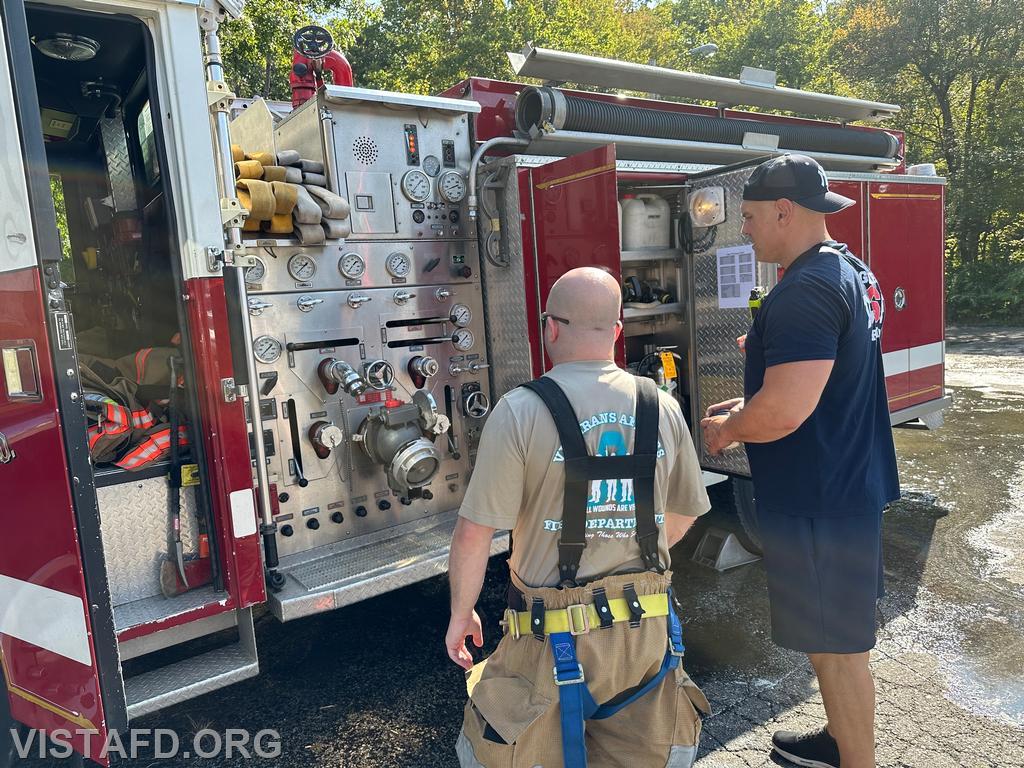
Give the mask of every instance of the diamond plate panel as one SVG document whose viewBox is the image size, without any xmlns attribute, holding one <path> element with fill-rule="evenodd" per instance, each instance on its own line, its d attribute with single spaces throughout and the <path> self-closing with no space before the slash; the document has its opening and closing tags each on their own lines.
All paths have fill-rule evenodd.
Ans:
<svg viewBox="0 0 1024 768">
<path fill-rule="evenodd" d="M 107 165 L 108 176 L 115 213 L 120 213 L 137 210 L 138 205 L 134 178 L 131 166 L 123 120 L 120 116 L 113 118 L 104 118 L 99 121 Z"/>
<path fill-rule="evenodd" d="M 749 465 L 744 449 L 735 449 L 717 457 L 707 454 L 699 427 L 700 418 L 710 405 L 743 395 L 744 359 L 735 340 L 750 329 L 750 317 L 748 309 L 720 309 L 718 303 L 717 249 L 749 243 L 748 239 L 741 234 L 742 220 L 740 214 L 743 186 L 753 169 L 749 167 L 695 181 L 693 189 L 714 186 L 724 186 L 726 195 L 726 221 L 713 229 L 696 229 L 693 236 L 693 251 L 691 261 L 691 283 L 693 287 L 692 332 L 697 393 L 694 399 L 694 436 L 702 466 L 749 477 Z M 776 266 L 758 264 L 758 284 L 769 288 L 776 282 Z"/>
<path fill-rule="evenodd" d="M 114 606 L 114 615 L 115 631 L 120 632 L 128 628 L 140 626 L 165 619 L 170 616 L 182 614 L 217 602 L 226 603 L 228 594 L 216 592 L 213 587 L 205 587 L 185 593 L 170 600 L 161 594 Z"/>
<path fill-rule="evenodd" d="M 102 534 L 113 606 L 157 596 L 163 600 L 159 582 L 160 563 L 166 553 L 169 524 L 169 488 L 167 478 L 161 476 L 97 489 Z M 181 520 L 183 545 L 186 553 L 195 551 L 197 536 L 197 515 L 196 488 L 182 488 L 181 493 Z"/>
<path fill-rule="evenodd" d="M 480 211 L 481 242 L 485 244 L 489 234 L 495 230 L 505 241 L 509 262 L 508 266 L 499 266 L 488 259 L 485 246 L 480 259 L 488 344 L 490 359 L 501 363 L 490 368 L 492 396 L 495 402 L 507 392 L 533 378 L 528 321 L 524 296 L 525 284 L 524 259 L 534 256 L 523 251 L 517 167 L 513 157 L 488 166 L 491 170 L 499 166 L 505 168 L 505 185 L 497 196 L 498 205 L 502 208 L 503 221 L 500 228 L 493 227 L 482 207 Z M 478 175 L 481 184 L 491 175 L 486 169 Z"/>
</svg>

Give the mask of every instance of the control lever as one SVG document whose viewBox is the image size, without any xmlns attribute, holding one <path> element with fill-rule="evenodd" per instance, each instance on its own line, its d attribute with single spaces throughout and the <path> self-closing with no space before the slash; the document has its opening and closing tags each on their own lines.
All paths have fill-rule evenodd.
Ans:
<svg viewBox="0 0 1024 768">
<path fill-rule="evenodd" d="M 312 296 L 304 295 L 297 300 L 297 306 L 300 311 L 305 312 L 310 312 L 314 306 L 324 303 L 324 299 L 320 298 L 313 298 Z"/>
<path fill-rule="evenodd" d="M 397 305 L 403 305 L 409 301 L 409 299 L 414 298 L 416 294 L 403 290 L 397 290 L 392 298 Z"/>
<path fill-rule="evenodd" d="M 446 385 L 444 389 L 445 411 L 447 417 L 451 425 L 447 433 L 447 439 L 450 455 L 456 460 L 461 459 L 461 454 L 459 450 L 458 438 L 454 430 L 454 390 L 450 385 Z"/>
<path fill-rule="evenodd" d="M 251 316 L 260 316 L 265 309 L 271 308 L 273 304 L 256 297 L 250 297 L 248 300 L 248 310 Z"/>
<path fill-rule="evenodd" d="M 359 294 L 353 294 L 348 297 L 347 301 L 348 305 L 354 309 L 358 309 L 362 304 L 372 301 L 371 297 Z"/>
<path fill-rule="evenodd" d="M 294 398 L 290 398 L 287 402 L 293 458 L 292 461 L 297 479 L 298 484 L 302 489 L 308 486 L 308 480 L 304 477 L 301 450 L 296 402 Z"/>
<path fill-rule="evenodd" d="M 449 373 L 452 377 L 456 377 L 464 373 L 478 373 L 480 370 L 487 369 L 491 366 L 487 363 L 483 363 L 476 361 L 472 361 L 466 366 L 461 366 L 454 362 L 450 363 L 449 369 Z"/>
<path fill-rule="evenodd" d="M 440 288 L 435 291 L 435 295 L 438 301 L 444 302 L 448 300 L 455 293 L 446 288 Z"/>
</svg>

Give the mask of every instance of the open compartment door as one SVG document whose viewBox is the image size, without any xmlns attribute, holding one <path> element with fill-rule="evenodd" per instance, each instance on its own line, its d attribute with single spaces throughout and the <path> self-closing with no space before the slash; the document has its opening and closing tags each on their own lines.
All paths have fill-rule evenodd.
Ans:
<svg viewBox="0 0 1024 768">
<path fill-rule="evenodd" d="M 751 319 L 748 303 L 750 290 L 756 285 L 769 289 L 777 282 L 777 270 L 774 264 L 757 264 L 748 238 L 741 234 L 742 220 L 740 209 L 744 184 L 755 166 L 760 163 L 760 159 L 691 176 L 688 202 L 696 195 L 706 195 L 706 203 L 700 207 L 721 205 L 718 222 L 709 226 L 684 226 L 685 240 L 684 245 L 688 282 L 692 287 L 689 304 L 691 398 L 693 435 L 701 465 L 704 469 L 749 477 L 749 466 L 745 451 L 740 448 L 713 457 L 706 452 L 699 422 L 710 405 L 743 395 L 744 358 L 736 339 L 749 331 Z"/>
<path fill-rule="evenodd" d="M 552 366 L 543 349 L 543 333 L 540 316 L 552 285 L 562 275 L 573 268 L 590 266 L 604 268 L 621 282 L 617 193 L 616 152 L 613 143 L 602 147 L 534 168 L 531 172 L 532 213 L 534 233 L 534 262 L 526 264 L 526 285 L 535 287 L 533 292 L 527 291 L 527 300 L 531 346 L 534 351 L 534 372 L 539 375 Z M 625 361 L 621 338 L 617 354 L 620 365 Z"/>
<path fill-rule="evenodd" d="M 11 714 L 16 721 L 47 732 L 68 731 L 73 749 L 97 760 L 109 730 L 127 727 L 127 714 L 101 539 L 99 515 L 87 450 L 86 424 L 71 318 L 64 301 L 59 265 L 61 250 L 49 180 L 23 3 L 11 2 L 0 5 L 0 147 L 0 302 L 4 308 L 0 315 L 0 468 L 4 533 L 0 540 L 0 661 Z"/>
</svg>

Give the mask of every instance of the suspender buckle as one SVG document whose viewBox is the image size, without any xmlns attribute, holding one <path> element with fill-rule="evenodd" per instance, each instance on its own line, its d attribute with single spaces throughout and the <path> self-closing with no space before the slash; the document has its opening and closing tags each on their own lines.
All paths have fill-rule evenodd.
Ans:
<svg viewBox="0 0 1024 768">
<path fill-rule="evenodd" d="M 584 684 L 585 680 L 583 669 L 581 664 L 577 664 L 578 673 L 578 677 L 561 680 L 559 679 L 557 666 L 553 668 L 553 675 L 555 684 L 559 687 L 567 685 Z"/>
<path fill-rule="evenodd" d="M 506 608 L 503 619 L 499 622 L 507 634 L 511 634 L 517 641 L 520 637 L 520 628 L 518 618 L 518 612 L 511 608 Z"/>
<path fill-rule="evenodd" d="M 570 635 L 575 636 L 586 634 L 590 631 L 590 623 L 589 606 L 584 604 L 574 604 L 569 606 L 565 609 L 566 613 Z"/>
</svg>

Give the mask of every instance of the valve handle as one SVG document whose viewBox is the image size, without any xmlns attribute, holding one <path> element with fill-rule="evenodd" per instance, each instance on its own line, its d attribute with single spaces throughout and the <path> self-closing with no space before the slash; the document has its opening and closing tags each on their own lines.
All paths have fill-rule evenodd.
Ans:
<svg viewBox="0 0 1024 768">
<path fill-rule="evenodd" d="M 317 25 L 308 25 L 297 30 L 294 34 L 292 39 L 295 50 L 302 55 L 310 59 L 321 59 L 328 55 L 334 48 L 334 42 L 330 32 L 326 29 Z"/>
</svg>

